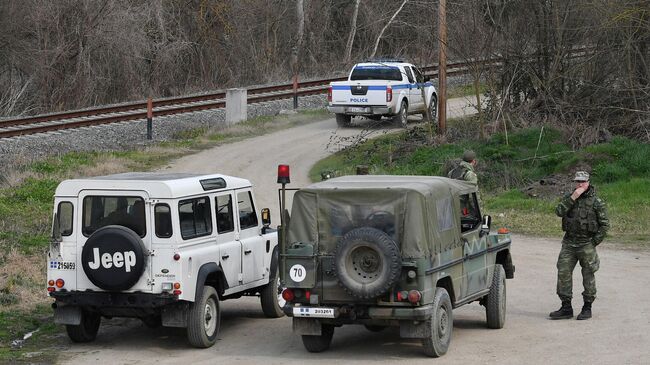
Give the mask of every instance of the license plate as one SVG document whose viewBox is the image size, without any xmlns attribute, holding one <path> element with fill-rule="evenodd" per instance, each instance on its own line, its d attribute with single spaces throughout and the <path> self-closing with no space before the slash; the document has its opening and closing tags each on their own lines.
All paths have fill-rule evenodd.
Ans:
<svg viewBox="0 0 650 365">
<path fill-rule="evenodd" d="M 335 313 L 333 308 L 309 307 L 293 307 L 293 317 L 302 317 L 323 318 L 335 318 Z"/>
<path fill-rule="evenodd" d="M 365 113 L 367 112 L 367 108 L 361 107 L 352 107 L 348 108 L 348 111 L 354 113 Z"/>
</svg>

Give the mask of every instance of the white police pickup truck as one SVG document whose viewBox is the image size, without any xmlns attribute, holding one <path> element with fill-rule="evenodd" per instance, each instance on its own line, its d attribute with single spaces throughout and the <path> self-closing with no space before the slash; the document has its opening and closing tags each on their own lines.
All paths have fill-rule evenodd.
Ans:
<svg viewBox="0 0 650 365">
<path fill-rule="evenodd" d="M 107 176 L 63 181 L 57 188 L 54 199 L 54 219 L 52 240 L 48 255 L 47 286 L 48 294 L 56 300 L 53 304 L 55 322 L 66 325 L 68 335 L 74 342 L 89 342 L 95 340 L 102 317 L 138 317 L 148 326 L 186 327 L 189 343 L 196 347 L 210 347 L 216 342 L 220 325 L 220 301 L 247 295 L 260 295 L 262 310 L 267 317 L 281 317 L 284 303 L 280 294 L 278 271 L 277 231 L 270 229 L 270 214 L 266 207 L 258 216 L 251 184 L 248 180 L 217 174 L 208 175 L 137 173 L 127 173 Z"/>
<path fill-rule="evenodd" d="M 377 120 L 384 116 L 391 117 L 397 126 L 406 127 L 408 114 L 421 114 L 425 116 L 428 107 L 432 120 L 435 120 L 437 108 L 437 93 L 435 88 L 428 77 L 423 75 L 414 65 L 397 60 L 378 61 L 359 63 L 354 66 L 347 81 L 331 82 L 328 92 L 328 110 L 336 115 L 337 125 L 343 127 L 350 125 L 352 116 L 362 116 Z"/>
</svg>

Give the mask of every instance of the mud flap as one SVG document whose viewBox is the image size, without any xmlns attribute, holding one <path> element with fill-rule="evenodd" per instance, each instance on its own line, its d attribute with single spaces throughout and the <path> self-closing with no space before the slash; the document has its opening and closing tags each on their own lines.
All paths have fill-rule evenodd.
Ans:
<svg viewBox="0 0 650 365">
<path fill-rule="evenodd" d="M 81 307 L 75 306 L 62 306 L 58 305 L 54 310 L 54 323 L 58 324 L 71 325 L 81 325 L 81 320 L 82 312 Z"/>
<path fill-rule="evenodd" d="M 318 319 L 310 318 L 293 318 L 293 332 L 298 335 L 307 335 L 320 336 L 322 333 L 322 327 L 321 323 Z"/>
<path fill-rule="evenodd" d="M 189 310 L 189 306 L 187 302 L 180 303 L 163 306 L 161 314 L 162 320 L 162 325 L 165 327 L 179 327 L 183 328 L 187 327 L 188 322 L 187 315 Z"/>
<path fill-rule="evenodd" d="M 400 321 L 400 337 L 402 338 L 417 339 L 426 338 L 427 334 L 426 321 Z"/>
</svg>

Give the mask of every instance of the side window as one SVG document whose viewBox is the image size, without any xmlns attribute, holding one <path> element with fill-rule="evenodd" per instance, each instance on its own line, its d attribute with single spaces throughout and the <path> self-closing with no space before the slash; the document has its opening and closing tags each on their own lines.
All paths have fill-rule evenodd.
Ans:
<svg viewBox="0 0 650 365">
<path fill-rule="evenodd" d="M 412 67 L 414 75 L 415 75 L 415 80 L 416 78 L 417 82 L 423 82 L 423 77 L 422 73 L 417 69 L 418 68 Z"/>
<path fill-rule="evenodd" d="M 481 222 L 480 212 L 479 211 L 475 193 L 470 194 L 462 195 L 460 197 L 461 228 L 461 232 L 464 232 L 478 228 Z"/>
<path fill-rule="evenodd" d="M 171 210 L 168 204 L 156 204 L 154 208 L 155 224 L 155 232 L 157 237 L 164 238 L 168 238 L 172 236 L 172 229 Z"/>
<path fill-rule="evenodd" d="M 185 200 L 179 202 L 179 218 L 181 231 L 181 235 L 184 240 L 209 235 L 212 233 L 212 224 L 210 202 L 207 197 L 202 197 L 198 198 Z"/>
<path fill-rule="evenodd" d="M 224 195 L 215 197 L 216 205 L 216 213 L 217 229 L 218 233 L 225 233 L 234 231 L 233 207 L 232 204 L 232 194 Z"/>
<path fill-rule="evenodd" d="M 57 217 L 60 224 L 59 228 L 62 236 L 70 236 L 73 231 L 73 206 L 71 202 L 62 202 L 58 204 L 57 213 Z"/>
<path fill-rule="evenodd" d="M 415 83 L 414 78 L 412 73 L 410 67 L 406 67 L 404 68 L 408 79 L 410 83 Z"/>
<path fill-rule="evenodd" d="M 251 193 L 249 191 L 237 193 L 237 196 L 239 211 L 240 229 L 243 230 L 248 228 L 257 227 L 258 223 L 257 216 L 253 205 Z"/>
</svg>

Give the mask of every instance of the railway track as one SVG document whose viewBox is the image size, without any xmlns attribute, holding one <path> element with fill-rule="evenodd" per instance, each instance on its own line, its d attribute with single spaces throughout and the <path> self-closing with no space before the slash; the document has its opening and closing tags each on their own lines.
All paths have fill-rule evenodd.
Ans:
<svg viewBox="0 0 650 365">
<path fill-rule="evenodd" d="M 147 120 L 147 102 L 135 102 L 114 106 L 106 106 L 82 110 L 70 111 L 4 120 L 0 121 L 0 139 L 70 129 L 137 120 Z M 247 90 L 248 98 L 247 103 L 250 104 L 289 99 L 295 96 L 300 97 L 327 93 L 329 82 L 347 80 L 348 76 L 300 82 L 294 94 L 292 83 L 279 85 L 251 88 Z M 153 100 L 153 118 L 157 117 L 215 109 L 224 108 L 226 93 L 222 91 L 205 94 Z M 463 62 L 456 62 L 447 64 L 447 76 L 455 76 L 469 73 L 468 63 Z M 438 65 L 424 67 L 423 71 L 427 76 L 436 77 L 438 73 Z M 482 61 L 484 66 L 499 66 L 501 62 L 500 57 Z M 579 51 L 585 50 L 576 50 L 575 54 L 579 56 Z"/>
</svg>

